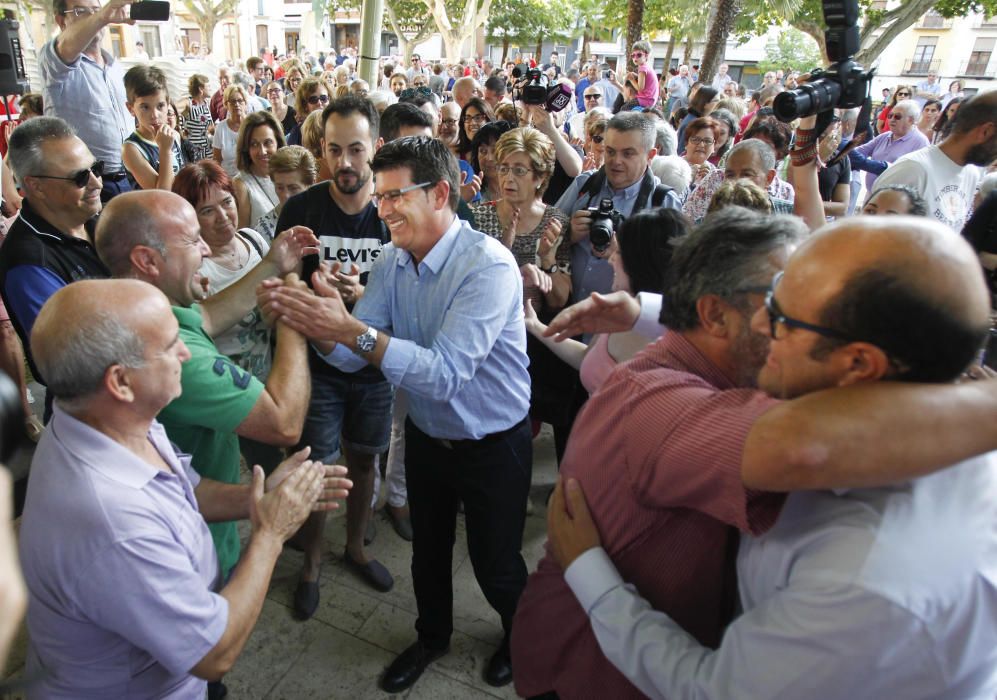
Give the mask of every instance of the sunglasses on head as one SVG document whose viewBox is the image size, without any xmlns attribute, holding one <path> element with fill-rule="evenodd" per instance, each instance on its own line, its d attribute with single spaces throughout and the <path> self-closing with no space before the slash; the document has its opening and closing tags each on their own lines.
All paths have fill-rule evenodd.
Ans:
<svg viewBox="0 0 997 700">
<path fill-rule="evenodd" d="M 68 181 L 73 183 L 76 188 L 83 188 L 89 183 L 91 172 L 98 180 L 102 177 L 105 165 L 102 160 L 97 160 L 89 168 L 85 168 L 66 176 L 33 175 L 33 177 L 44 179 L 50 179 Z"/>
<path fill-rule="evenodd" d="M 420 95 L 428 97 L 434 93 L 427 86 L 419 86 L 417 87 L 403 89 L 398 96 L 400 100 L 410 99 Z"/>
</svg>

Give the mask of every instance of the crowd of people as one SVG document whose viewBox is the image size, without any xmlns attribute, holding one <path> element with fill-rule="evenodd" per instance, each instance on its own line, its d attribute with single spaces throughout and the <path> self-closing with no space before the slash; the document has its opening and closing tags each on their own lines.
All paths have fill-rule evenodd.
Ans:
<svg viewBox="0 0 997 700">
<path fill-rule="evenodd" d="M 449 648 L 453 627 L 453 549 L 458 513 L 463 513 L 474 576 L 505 634 L 484 668 L 484 680 L 531 698 L 883 698 L 986 698 L 997 692 L 997 457 L 997 383 L 986 365 L 997 287 L 997 91 L 968 96 L 957 82 L 942 96 L 937 76 L 884 93 L 883 107 L 781 122 L 771 103 L 806 77 L 774 71 L 750 94 L 721 67 L 707 84 L 686 64 L 657 76 L 649 42 L 635 42 L 625 71 L 591 58 L 565 67 L 555 52 L 546 61 L 384 62 L 373 84 L 357 77 L 354 50 L 309 57 L 258 55 L 209 77 L 193 74 L 186 97 L 171 95 L 163 70 L 143 62 L 125 71 L 101 45 L 108 24 L 127 20 L 128 0 L 55 0 L 58 35 L 40 50 L 41 94 L 24 99 L 24 117 L 9 137 L 3 193 L 10 226 L 0 252 L 0 291 L 7 313 L 3 368 L 24 388 L 23 357 L 46 392 L 44 423 L 31 467 L 19 539 L 24 580 L 0 577 L 12 609 L 0 631 L 0 655 L 27 599 L 29 698 L 225 696 L 224 682 L 258 620 L 277 558 L 286 542 L 305 552 L 292 607 L 301 622 L 317 610 L 327 511 L 345 507 L 345 566 L 373 589 L 388 592 L 395 578 L 376 556 L 373 512 L 380 500 L 399 537 L 411 542 L 416 638 L 373 682 L 391 694 L 407 690 Z M 551 424 L 560 474 L 548 506 L 548 546 L 534 573 L 522 554 L 536 434 Z M 550 111 L 528 86 L 571 92 L 566 109 Z"/>
</svg>

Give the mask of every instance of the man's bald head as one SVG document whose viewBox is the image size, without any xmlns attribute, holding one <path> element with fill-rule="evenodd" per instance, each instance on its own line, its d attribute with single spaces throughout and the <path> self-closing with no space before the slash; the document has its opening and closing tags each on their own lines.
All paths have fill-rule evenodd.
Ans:
<svg viewBox="0 0 997 700">
<path fill-rule="evenodd" d="M 463 108 L 472 97 L 484 97 L 480 85 L 474 77 L 470 76 L 465 76 L 455 81 L 452 90 L 453 101 Z"/>
<path fill-rule="evenodd" d="M 144 343 L 140 332 L 145 325 L 161 323 L 162 318 L 172 318 L 169 302 L 163 293 L 147 283 L 134 280 L 83 280 L 68 285 L 51 296 L 41 310 L 32 329 L 31 346 L 35 360 L 47 384 L 47 389 L 58 400 L 65 403 L 76 402 L 98 393 L 103 385 L 107 369 L 114 365 L 135 368 L 145 363 Z"/>
<path fill-rule="evenodd" d="M 806 280 L 807 294 L 823 302 L 817 323 L 878 347 L 894 362 L 897 378 L 926 382 L 947 382 L 957 377 L 969 364 L 985 338 L 989 324 L 990 300 L 980 266 L 971 246 L 951 229 L 933 220 L 921 217 L 858 217 L 839 221 L 820 230 L 799 249 L 787 265 L 786 276 Z M 823 337 L 812 354 L 823 355 L 842 345 L 842 341 Z"/>
<path fill-rule="evenodd" d="M 168 227 L 164 223 L 177 217 L 186 208 L 190 208 L 190 204 L 180 196 L 164 190 L 140 190 L 121 194 L 113 199 L 106 205 L 96 228 L 95 241 L 98 255 L 115 277 L 126 277 L 132 275 L 131 251 L 137 246 L 144 246 L 156 250 L 165 255 L 166 245 L 164 234 Z"/>
</svg>

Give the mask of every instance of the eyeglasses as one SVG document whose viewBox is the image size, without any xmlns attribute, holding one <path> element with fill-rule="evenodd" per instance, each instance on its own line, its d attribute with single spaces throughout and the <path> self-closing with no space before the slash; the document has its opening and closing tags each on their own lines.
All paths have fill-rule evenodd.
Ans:
<svg viewBox="0 0 997 700">
<path fill-rule="evenodd" d="M 67 15 L 71 14 L 78 18 L 88 17 L 93 15 L 100 11 L 100 7 L 95 8 L 89 7 L 77 7 L 63 11 L 62 14 Z"/>
<path fill-rule="evenodd" d="M 905 115 L 901 113 L 891 113 L 889 117 L 889 120 L 898 120 L 903 119 Z"/>
<path fill-rule="evenodd" d="M 898 92 L 897 95 L 899 97 L 910 97 L 911 93 L 909 92 Z"/>
<path fill-rule="evenodd" d="M 714 139 L 707 137 L 691 137 L 687 139 L 690 144 L 707 146 L 715 143 Z"/>
<path fill-rule="evenodd" d="M 777 326 L 781 324 L 789 328 L 796 328 L 810 331 L 826 337 L 850 342 L 854 339 L 846 334 L 837 330 L 804 322 L 787 316 L 782 312 L 774 298 L 774 291 L 784 274 L 780 270 L 774 277 L 770 288 L 766 293 L 764 305 L 769 318 L 771 338 L 777 339 Z"/>
<path fill-rule="evenodd" d="M 449 127 L 453 127 L 457 125 L 458 120 L 452 119 L 444 119 L 441 121 L 441 125 Z"/>
<path fill-rule="evenodd" d="M 503 177 L 510 173 L 517 177 L 523 177 L 533 172 L 532 169 L 521 166 L 510 166 L 502 164 L 504 165 L 498 165 L 496 169 L 499 176 Z"/>
<path fill-rule="evenodd" d="M 419 95 L 429 97 L 434 93 L 427 86 L 418 86 L 411 88 L 407 88 L 401 91 L 398 97 L 401 100 L 414 98 Z"/>
<path fill-rule="evenodd" d="M 376 193 L 372 195 L 371 200 L 375 207 L 379 207 L 384 203 L 390 203 L 393 205 L 404 195 L 409 192 L 434 186 L 436 182 L 425 182 L 417 184 L 411 185 L 400 189 L 378 194 Z"/>
<path fill-rule="evenodd" d="M 270 95 L 278 94 L 278 95 L 283 93 L 282 89 L 278 87 L 276 87 L 268 90 L 267 89 L 267 94 Z"/>
<path fill-rule="evenodd" d="M 602 98 L 602 95 L 597 93 L 593 93 L 595 94 L 585 94 L 584 97 L 585 100 L 598 100 Z"/>
<path fill-rule="evenodd" d="M 323 104 L 327 104 L 329 101 L 329 96 L 324 94 L 320 95 L 312 95 L 307 98 L 307 103 L 311 105 Z"/>
<path fill-rule="evenodd" d="M 477 114 L 473 116 L 469 115 L 465 115 L 465 122 L 469 122 L 477 124 L 484 124 L 489 122 L 490 120 L 487 114 Z"/>
<path fill-rule="evenodd" d="M 234 98 L 227 101 L 227 104 L 234 105 L 246 105 L 247 101 L 241 98 Z"/>
<path fill-rule="evenodd" d="M 638 52 L 633 52 L 631 55 L 632 58 L 637 58 L 645 56 L 645 52 L 636 51 Z"/>
<path fill-rule="evenodd" d="M 593 142 L 598 144 L 603 142 L 605 137 L 603 134 L 598 134 L 590 136 Z"/>
<path fill-rule="evenodd" d="M 85 168 L 73 173 L 68 176 L 32 175 L 32 177 L 67 181 L 71 182 L 78 188 L 84 188 L 89 182 L 91 174 L 99 180 L 102 176 L 104 171 L 105 163 L 100 160 L 96 160 L 89 168 Z"/>
</svg>

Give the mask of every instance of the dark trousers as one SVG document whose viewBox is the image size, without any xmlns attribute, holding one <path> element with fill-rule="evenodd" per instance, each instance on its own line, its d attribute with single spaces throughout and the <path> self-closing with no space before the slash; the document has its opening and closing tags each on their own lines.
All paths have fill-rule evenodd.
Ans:
<svg viewBox="0 0 997 700">
<path fill-rule="evenodd" d="M 419 615 L 416 626 L 420 641 L 430 649 L 442 649 L 448 646 L 453 627 L 452 552 L 454 543 L 458 503 L 463 501 L 469 554 L 477 581 L 488 602 L 500 614 L 507 642 L 518 600 L 526 584 L 527 569 L 521 554 L 527 500 L 532 476 L 532 448 L 529 421 L 525 418 L 513 428 L 475 441 L 455 441 L 446 443 L 426 435 L 408 419 L 406 423 L 405 469 L 413 533 L 412 577 Z"/>
</svg>

